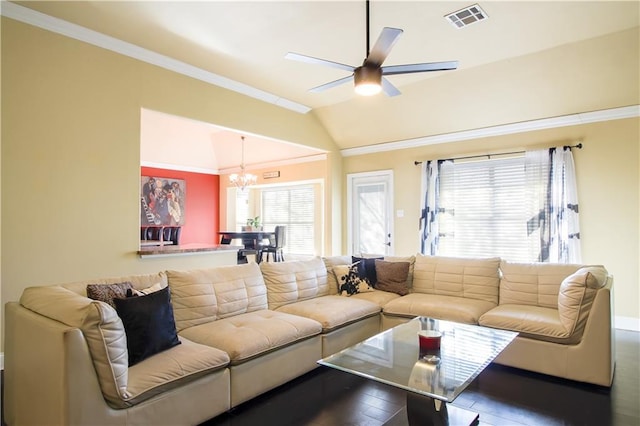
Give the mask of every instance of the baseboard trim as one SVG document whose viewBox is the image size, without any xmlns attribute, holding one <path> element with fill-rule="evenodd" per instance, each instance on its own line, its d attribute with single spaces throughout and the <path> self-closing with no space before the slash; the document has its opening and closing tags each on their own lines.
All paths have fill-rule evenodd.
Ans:
<svg viewBox="0 0 640 426">
<path fill-rule="evenodd" d="M 631 317 L 615 316 L 614 320 L 615 328 L 620 329 L 634 331 L 640 331 L 640 318 L 635 317 Z"/>
</svg>

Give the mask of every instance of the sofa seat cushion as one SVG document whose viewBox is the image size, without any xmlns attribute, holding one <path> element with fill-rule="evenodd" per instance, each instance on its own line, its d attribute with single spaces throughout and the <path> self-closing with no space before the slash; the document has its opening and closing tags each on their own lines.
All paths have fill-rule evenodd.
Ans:
<svg viewBox="0 0 640 426">
<path fill-rule="evenodd" d="M 377 304 L 382 308 L 389 302 L 402 296 L 395 293 L 386 291 L 378 290 L 374 290 L 374 291 L 355 294 L 351 298 L 369 301 Z"/>
<path fill-rule="evenodd" d="M 230 359 L 226 352 L 219 349 L 193 342 L 183 337 L 180 337 L 181 344 L 152 356 L 129 368 L 127 393 L 129 397 L 126 402 L 128 406 L 137 404 L 154 396 L 196 380 L 205 375 L 225 368 L 229 363 Z"/>
<path fill-rule="evenodd" d="M 469 324 L 477 324 L 480 317 L 486 312 L 496 306 L 495 304 L 482 300 L 461 297 L 419 293 L 414 293 L 395 299 L 389 302 L 384 306 L 383 311 L 385 315 L 402 316 L 407 317 L 424 316 Z"/>
<path fill-rule="evenodd" d="M 520 336 L 539 340 L 543 340 L 556 343 L 575 344 L 580 336 L 573 336 L 566 330 L 561 321 L 558 310 L 551 308 L 529 305 L 506 304 L 497 307 L 482 315 L 479 322 L 479 325 L 520 332 Z"/>
<path fill-rule="evenodd" d="M 371 301 L 358 299 L 354 297 L 343 297 L 337 296 L 325 296 L 281 306 L 277 311 L 300 316 L 312 319 L 318 322 L 322 325 L 322 332 L 325 333 L 352 323 L 367 317 L 379 314 L 382 308 L 379 305 Z"/>
<path fill-rule="evenodd" d="M 272 351 L 319 334 L 321 330 L 321 326 L 317 321 L 280 312 L 268 310 L 261 310 L 238 315 L 191 327 L 181 331 L 180 335 L 193 341 L 223 350 L 229 355 L 232 365 L 238 364 Z"/>
</svg>

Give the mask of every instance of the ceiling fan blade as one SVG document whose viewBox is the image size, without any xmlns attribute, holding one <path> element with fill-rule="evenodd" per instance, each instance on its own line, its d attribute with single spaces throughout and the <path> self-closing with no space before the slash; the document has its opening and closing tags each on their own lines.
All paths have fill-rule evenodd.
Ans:
<svg viewBox="0 0 640 426">
<path fill-rule="evenodd" d="M 315 93 L 321 92 L 337 86 L 348 82 L 352 82 L 353 80 L 353 75 L 349 75 L 351 76 L 346 77 L 327 83 L 321 85 L 313 88 L 309 90 L 310 92 Z"/>
<path fill-rule="evenodd" d="M 307 63 L 328 66 L 351 72 L 355 71 L 355 67 L 348 65 L 327 60 L 313 57 L 296 53 L 290 52 L 285 55 L 286 59 L 294 60 Z"/>
<path fill-rule="evenodd" d="M 381 80 L 382 85 L 382 89 L 387 96 L 391 97 L 396 96 L 401 94 L 401 93 L 393 84 L 383 77 Z"/>
<path fill-rule="evenodd" d="M 381 66 L 382 64 L 389 54 L 392 48 L 398 39 L 399 36 L 403 33 L 403 29 L 384 27 L 380 35 L 368 56 L 365 60 L 365 64 Z"/>
<path fill-rule="evenodd" d="M 458 61 L 447 61 L 445 62 L 421 63 L 417 64 L 397 65 L 382 67 L 382 75 L 390 75 L 405 74 L 425 72 L 449 70 L 457 69 Z"/>
</svg>

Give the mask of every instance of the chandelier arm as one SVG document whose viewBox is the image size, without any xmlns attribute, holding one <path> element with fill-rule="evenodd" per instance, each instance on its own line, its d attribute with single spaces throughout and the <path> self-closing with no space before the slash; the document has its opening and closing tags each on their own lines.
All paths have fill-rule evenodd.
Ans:
<svg viewBox="0 0 640 426">
<path fill-rule="evenodd" d="M 256 184 L 257 180 L 257 176 L 250 173 L 245 173 L 244 154 L 244 145 L 245 137 L 241 135 L 241 158 L 240 173 L 238 174 L 235 173 L 229 176 L 230 182 L 237 187 L 240 191 L 244 191 L 248 187 Z"/>
</svg>

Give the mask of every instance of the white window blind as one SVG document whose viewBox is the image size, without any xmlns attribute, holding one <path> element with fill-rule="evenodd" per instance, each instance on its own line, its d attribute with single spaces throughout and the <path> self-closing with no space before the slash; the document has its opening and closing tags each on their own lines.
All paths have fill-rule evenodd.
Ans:
<svg viewBox="0 0 640 426">
<path fill-rule="evenodd" d="M 277 225 L 286 225 L 286 244 L 283 249 L 285 254 L 308 255 L 314 255 L 315 251 L 315 199 L 314 185 L 298 185 L 300 186 L 266 188 L 261 190 L 262 206 L 262 222 L 265 229 L 273 229 Z"/>
<path fill-rule="evenodd" d="M 440 173 L 440 205 L 444 210 L 444 215 L 440 213 L 438 255 L 449 256 L 480 257 L 498 256 L 511 261 L 529 262 L 535 260 L 535 254 L 531 253 L 527 233 L 528 209 L 526 205 L 525 166 L 524 156 L 467 162 L 444 163 Z"/>
<path fill-rule="evenodd" d="M 236 198 L 235 213 L 236 229 L 240 231 L 244 225 L 245 227 L 249 218 L 249 191 L 244 191 L 236 190 Z"/>
</svg>

